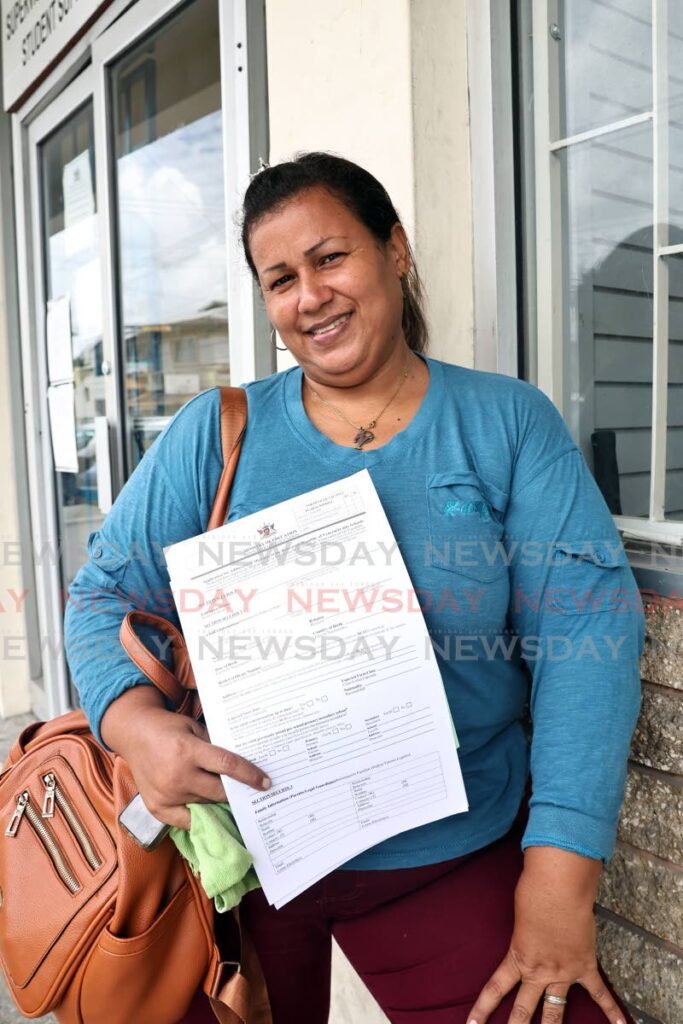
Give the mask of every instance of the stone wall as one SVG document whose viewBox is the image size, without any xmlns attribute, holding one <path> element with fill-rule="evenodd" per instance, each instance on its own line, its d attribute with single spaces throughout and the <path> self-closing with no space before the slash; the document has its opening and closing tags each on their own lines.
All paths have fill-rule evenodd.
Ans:
<svg viewBox="0 0 683 1024">
<path fill-rule="evenodd" d="M 604 873 L 599 894 L 598 925 L 599 947 L 602 962 L 620 994 L 642 1014 L 641 1020 L 673 1024 L 683 1023 L 683 617 L 678 606 L 664 600 L 646 604 L 646 646 L 642 661 L 643 698 L 640 716 L 633 740 L 627 788 L 620 821 L 616 853 Z"/>
</svg>

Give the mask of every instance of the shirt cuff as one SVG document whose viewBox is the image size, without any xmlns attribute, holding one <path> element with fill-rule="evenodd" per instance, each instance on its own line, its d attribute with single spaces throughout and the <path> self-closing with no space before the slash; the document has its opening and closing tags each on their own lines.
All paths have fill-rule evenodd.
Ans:
<svg viewBox="0 0 683 1024">
<path fill-rule="evenodd" d="M 538 803 L 531 805 L 528 822 L 521 843 L 522 851 L 531 846 L 552 846 L 564 849 L 589 858 L 608 861 L 612 855 L 616 840 L 617 823 L 604 821 L 584 812 L 549 804 Z"/>
</svg>

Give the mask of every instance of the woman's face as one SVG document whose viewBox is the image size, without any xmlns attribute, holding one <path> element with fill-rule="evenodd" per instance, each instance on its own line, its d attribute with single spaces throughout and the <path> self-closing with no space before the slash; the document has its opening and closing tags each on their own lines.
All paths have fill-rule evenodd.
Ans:
<svg viewBox="0 0 683 1024">
<path fill-rule="evenodd" d="M 403 302 L 401 279 L 410 267 L 406 235 L 397 223 L 387 244 L 379 243 L 361 221 L 325 189 L 316 187 L 300 194 L 256 223 L 250 235 L 250 246 L 271 323 L 310 379 L 331 386 L 352 386 L 363 382 L 385 363 L 397 347 L 405 344 L 401 326 Z"/>
</svg>

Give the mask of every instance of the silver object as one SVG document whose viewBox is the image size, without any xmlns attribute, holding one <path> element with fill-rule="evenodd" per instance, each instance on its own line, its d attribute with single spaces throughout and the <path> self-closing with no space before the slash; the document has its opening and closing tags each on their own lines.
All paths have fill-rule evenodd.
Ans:
<svg viewBox="0 0 683 1024">
<path fill-rule="evenodd" d="M 168 833 L 170 826 L 156 819 L 146 807 L 139 793 L 126 805 L 119 817 L 119 822 L 123 829 L 145 850 L 153 850 L 165 837 Z"/>
<path fill-rule="evenodd" d="M 561 1006 L 566 1005 L 568 1001 L 567 998 L 550 994 L 544 994 L 544 1001 L 552 1005 L 556 1005 Z"/>
<path fill-rule="evenodd" d="M 552 23 L 549 27 L 549 32 L 552 39 L 556 41 L 561 41 L 562 37 L 561 31 L 557 23 Z"/>
</svg>

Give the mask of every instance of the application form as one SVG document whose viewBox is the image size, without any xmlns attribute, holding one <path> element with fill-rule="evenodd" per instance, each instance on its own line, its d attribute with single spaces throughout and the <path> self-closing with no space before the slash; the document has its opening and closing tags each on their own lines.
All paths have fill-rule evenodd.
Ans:
<svg viewBox="0 0 683 1024">
<path fill-rule="evenodd" d="M 457 753 L 457 739 L 429 635 L 407 570 L 368 471 L 364 470 L 165 549 L 172 587 L 212 742 L 235 752 L 259 765 L 272 778 L 272 789 L 262 793 L 224 776 L 227 797 L 269 903 L 278 907 L 351 858 L 392 835 L 468 809 Z"/>
</svg>

